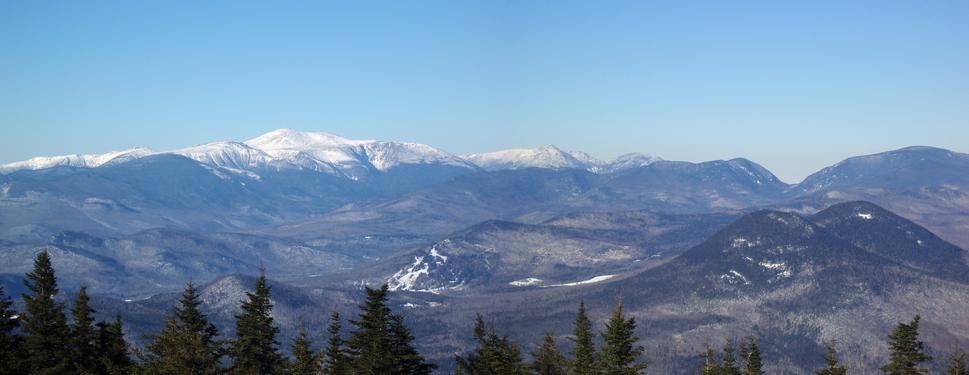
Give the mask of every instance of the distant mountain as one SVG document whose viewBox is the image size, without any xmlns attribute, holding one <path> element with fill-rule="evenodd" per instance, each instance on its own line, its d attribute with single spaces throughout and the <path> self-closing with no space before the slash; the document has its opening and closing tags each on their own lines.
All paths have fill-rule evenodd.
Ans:
<svg viewBox="0 0 969 375">
<path fill-rule="evenodd" d="M 529 168 L 568 169 L 577 169 L 598 172 L 605 163 L 581 152 L 569 151 L 564 151 L 553 145 L 548 145 L 533 149 L 514 149 L 478 154 L 465 155 L 464 158 L 484 169 L 490 171 Z"/>
<path fill-rule="evenodd" d="M 922 255 L 931 258 L 953 256 L 944 242 L 910 222 L 893 216 L 889 221 L 903 226 L 901 231 L 892 225 L 858 226 L 848 221 L 830 220 L 858 208 L 877 216 L 885 214 L 866 203 L 853 203 L 818 214 L 825 227 L 790 212 L 760 211 L 741 217 L 700 244 L 668 262 L 640 271 L 545 288 L 531 287 L 482 296 L 456 294 L 440 308 L 414 310 L 424 320 L 447 313 L 449 326 L 439 329 L 426 350 L 438 354 L 456 350 L 454 340 L 467 341 L 467 320 L 478 311 L 523 342 L 538 343 L 546 330 L 553 329 L 565 347 L 578 301 L 584 301 L 598 325 L 607 317 L 611 306 L 620 296 L 628 313 L 636 317 L 651 370 L 659 373 L 694 374 L 699 366 L 697 356 L 705 344 L 718 345 L 728 338 L 758 337 L 770 373 L 809 374 L 822 364 L 823 342 L 837 339 L 840 354 L 849 367 L 861 373 L 875 372 L 887 355 L 884 340 L 894 325 L 921 313 L 924 323 L 923 336 L 934 354 L 969 343 L 969 327 L 962 323 L 969 319 L 969 284 L 948 277 L 950 271 L 969 268 L 963 261 L 946 266 L 932 261 L 914 264 L 892 253 L 911 244 L 912 239 L 895 235 L 910 228 L 927 245 Z M 853 239 L 878 237 L 884 234 L 875 247 L 863 248 L 854 245 Z M 856 237 L 843 237 L 837 233 L 856 232 Z"/>
<path fill-rule="evenodd" d="M 91 154 L 83 155 L 79 154 L 47 157 L 35 157 L 25 161 L 11 163 L 0 165 L 0 173 L 8 173 L 20 170 L 37 170 L 63 166 L 89 168 L 94 168 L 112 162 L 123 162 L 149 155 L 153 153 L 150 149 L 144 148 L 135 148 L 121 151 L 114 151 L 103 154 Z"/>
<path fill-rule="evenodd" d="M 931 147 L 910 147 L 876 154 L 850 158 L 813 174 L 797 185 L 791 187 L 786 194 L 786 201 L 783 205 L 803 213 L 812 213 L 839 202 L 862 200 L 878 204 L 904 217 L 927 227 L 944 238 L 962 247 L 969 247 L 969 162 L 969 155 Z"/>
<path fill-rule="evenodd" d="M 541 225 L 532 225 L 500 221 L 488 221 L 458 232 L 426 248 L 402 257 L 401 266 L 386 280 L 393 290 L 420 291 L 438 293 L 462 292 L 479 293 L 483 291 L 535 286 L 548 286 L 581 281 L 608 274 L 616 274 L 643 267 L 656 260 L 675 256 L 723 226 L 735 216 L 720 214 L 698 215 L 674 215 L 643 211 L 610 213 L 575 214 L 553 219 Z"/>
</svg>

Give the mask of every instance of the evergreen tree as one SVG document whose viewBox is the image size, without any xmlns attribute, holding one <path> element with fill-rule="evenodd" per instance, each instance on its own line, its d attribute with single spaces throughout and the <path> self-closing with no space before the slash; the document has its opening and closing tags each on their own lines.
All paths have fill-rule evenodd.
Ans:
<svg viewBox="0 0 969 375">
<path fill-rule="evenodd" d="M 392 314 L 390 323 L 391 349 L 390 353 L 395 359 L 394 374 L 404 374 L 427 375 L 437 366 L 424 362 L 424 358 L 420 355 L 412 345 L 414 338 L 404 323 L 403 316 Z"/>
<path fill-rule="evenodd" d="M 76 371 L 83 373 L 94 373 L 97 369 L 97 337 L 94 325 L 95 319 L 93 315 L 96 311 L 89 306 L 90 299 L 86 292 L 86 288 L 82 287 L 79 291 L 78 295 L 71 310 L 73 321 L 70 328 L 71 336 L 72 364 Z"/>
<path fill-rule="evenodd" d="M 290 365 L 288 373 L 292 375 L 316 375 L 320 373 L 322 369 L 320 359 L 320 355 L 312 350 L 312 343 L 303 327 L 300 327 L 298 334 L 292 342 L 292 351 L 294 359 Z"/>
<path fill-rule="evenodd" d="M 946 375 L 969 375 L 969 366 L 967 366 L 967 362 L 969 362 L 969 358 L 967 358 L 967 353 L 960 348 L 956 350 L 957 351 L 950 356 L 950 362 L 948 367 L 946 370 Z"/>
<path fill-rule="evenodd" d="M 23 317 L 24 349 L 26 353 L 25 364 L 31 374 L 60 374 L 69 373 L 73 370 L 70 365 L 71 354 L 68 344 L 69 330 L 66 320 L 63 304 L 55 301 L 55 297 L 58 292 L 57 283 L 49 254 L 44 250 L 35 258 L 33 271 L 26 274 L 27 278 L 24 282 L 31 294 L 22 296 L 25 302 L 25 312 Z"/>
<path fill-rule="evenodd" d="M 496 332 L 494 326 L 486 328 L 482 316 L 478 314 L 475 321 L 474 330 L 474 335 L 478 345 L 475 349 L 464 358 L 458 356 L 456 358 L 460 373 L 468 375 L 523 375 L 527 373 L 527 368 L 523 362 L 518 346 L 505 335 L 500 336 Z"/>
<path fill-rule="evenodd" d="M 702 360 L 701 365 L 700 375 L 721 375 L 723 370 L 720 363 L 717 359 L 714 351 L 712 347 L 707 344 L 704 351 L 701 355 Z"/>
<path fill-rule="evenodd" d="M 22 372 L 20 361 L 22 355 L 19 351 L 21 344 L 21 338 L 15 332 L 19 325 L 20 320 L 17 314 L 12 308 L 13 303 L 6 294 L 2 286 L 0 286 L 0 374 L 16 374 Z"/>
<path fill-rule="evenodd" d="M 324 365 L 324 373 L 328 375 L 345 375 L 350 373 L 350 359 L 347 355 L 345 344 L 342 338 L 341 333 L 342 324 L 339 313 L 334 311 L 331 314 L 330 324 L 327 329 L 329 336 L 327 346 L 323 354 L 325 358 Z"/>
<path fill-rule="evenodd" d="M 899 323 L 898 325 L 889 336 L 889 342 L 890 356 L 889 363 L 881 368 L 884 373 L 892 375 L 909 375 L 925 373 L 929 370 L 918 366 L 924 362 L 931 361 L 933 358 L 924 352 L 924 343 L 918 339 L 918 332 L 920 316 L 916 315 L 910 323 Z"/>
<path fill-rule="evenodd" d="M 261 271 L 256 281 L 255 291 L 246 293 L 248 301 L 242 301 L 242 313 L 236 316 L 236 338 L 229 353 L 233 361 L 232 372 L 236 374 L 274 374 L 280 371 L 283 360 L 277 349 L 278 344 L 276 337 L 278 330 L 274 323 L 272 316 L 272 303 L 270 299 L 270 287 L 267 282 L 264 272 Z"/>
<path fill-rule="evenodd" d="M 571 362 L 571 373 L 574 375 L 594 375 L 596 363 L 595 356 L 596 355 L 593 340 L 592 324 L 586 313 L 584 302 L 580 302 L 579 309 L 574 324 L 574 336 L 573 340 L 575 344 L 572 354 L 573 358 Z"/>
<path fill-rule="evenodd" d="M 761 353 L 756 341 L 753 337 L 750 337 L 744 347 L 743 353 L 744 361 L 744 368 L 743 375 L 763 375 Z"/>
<path fill-rule="evenodd" d="M 826 345 L 827 348 L 827 352 L 825 356 L 826 366 L 825 368 L 820 370 L 815 373 L 817 375 L 846 375 L 847 373 L 846 367 L 840 364 L 839 363 L 834 341 Z"/>
<path fill-rule="evenodd" d="M 151 343 L 147 346 L 148 352 L 143 360 L 146 372 L 153 374 L 194 374 L 201 375 L 216 374 L 220 372 L 219 362 L 224 353 L 220 343 L 215 339 L 218 334 L 217 329 L 208 321 L 207 316 L 200 311 L 201 302 L 199 296 L 198 291 L 193 284 L 189 282 L 179 301 L 179 305 L 175 309 L 171 317 L 167 319 L 164 327 L 161 332 L 153 337 Z"/>
<path fill-rule="evenodd" d="M 736 361 L 735 350 L 732 340 L 728 339 L 725 344 L 723 348 L 723 357 L 721 369 L 721 374 L 726 375 L 740 375 L 740 370 L 737 365 Z"/>
<path fill-rule="evenodd" d="M 96 350 L 99 355 L 98 372 L 104 374 L 121 374 L 128 373 L 134 364 L 129 356 L 128 345 L 124 337 L 122 319 L 120 314 L 117 314 L 114 323 L 100 322 L 97 325 L 98 329 Z"/>
<path fill-rule="evenodd" d="M 360 307 L 362 311 L 359 319 L 350 321 L 356 327 L 347 342 L 352 358 L 351 365 L 353 374 L 369 375 L 374 374 L 427 374 L 431 368 L 410 344 L 413 339 L 400 317 L 394 315 L 386 304 L 388 296 L 388 287 L 385 283 L 381 288 L 377 289 L 366 288 L 367 299 Z"/>
<path fill-rule="evenodd" d="M 638 358 L 644 351 L 644 347 L 635 345 L 638 339 L 635 335 L 636 324 L 634 318 L 625 318 L 623 311 L 623 303 L 621 300 L 616 306 L 610 319 L 606 324 L 605 331 L 601 333 L 603 340 L 602 348 L 597 359 L 599 373 L 606 375 L 623 375 L 644 374 L 647 367 L 646 363 L 637 363 Z"/>
<path fill-rule="evenodd" d="M 534 361 L 531 366 L 532 371 L 538 375 L 566 375 L 568 363 L 559 350 L 555 343 L 554 337 L 551 331 L 547 331 L 544 337 L 543 344 L 537 352 L 533 353 Z"/>
</svg>

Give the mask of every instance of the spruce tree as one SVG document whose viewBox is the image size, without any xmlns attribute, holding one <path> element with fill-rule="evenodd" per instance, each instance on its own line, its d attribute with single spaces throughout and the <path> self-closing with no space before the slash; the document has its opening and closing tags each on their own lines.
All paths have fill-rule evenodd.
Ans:
<svg viewBox="0 0 969 375">
<path fill-rule="evenodd" d="M 303 327 L 300 327 L 298 334 L 293 340 L 291 346 L 294 359 L 290 365 L 288 373 L 292 375 L 319 375 L 322 369 L 321 365 L 320 355 L 312 350 L 312 343 Z"/>
<path fill-rule="evenodd" d="M 97 354 L 97 336 L 94 324 L 95 319 L 93 315 L 96 311 L 90 307 L 90 299 L 86 292 L 86 288 L 82 287 L 79 291 L 77 297 L 71 310 L 73 322 L 70 327 L 71 337 L 72 364 L 76 371 L 83 373 L 92 373 L 96 371 L 98 367 Z"/>
<path fill-rule="evenodd" d="M 412 345 L 414 338 L 404 323 L 404 318 L 396 314 L 392 314 L 390 323 L 391 349 L 390 355 L 395 359 L 393 374 L 401 374 L 428 375 L 437 366 L 425 362 L 423 358 Z"/>
<path fill-rule="evenodd" d="M 429 372 L 431 368 L 410 344 L 413 339 L 400 317 L 394 315 L 386 303 L 388 296 L 388 287 L 385 283 L 381 288 L 376 289 L 366 288 L 367 299 L 360 307 L 362 311 L 358 319 L 350 322 L 356 327 L 347 342 L 352 359 L 351 363 L 352 373 L 365 375 L 378 374 L 424 374 Z"/>
<path fill-rule="evenodd" d="M 25 311 L 23 317 L 24 349 L 26 353 L 26 366 L 32 374 L 62 374 L 72 372 L 71 364 L 71 352 L 68 345 L 69 329 L 64 311 L 64 305 L 56 301 L 55 297 L 58 292 L 57 282 L 48 252 L 43 251 L 35 258 L 33 271 L 26 274 L 27 278 L 24 282 L 30 293 L 22 296 L 25 302 Z"/>
<path fill-rule="evenodd" d="M 737 364 L 735 353 L 735 349 L 732 340 L 728 339 L 725 344 L 723 348 L 723 357 L 721 369 L 721 374 L 726 375 L 740 375 L 740 370 Z"/>
<path fill-rule="evenodd" d="M 594 337 L 592 330 L 592 324 L 586 313 L 584 302 L 580 302 L 579 309 L 574 324 L 574 339 L 574 347 L 572 353 L 573 359 L 570 364 L 572 375 L 595 375 L 596 355 L 593 341 Z"/>
<path fill-rule="evenodd" d="M 472 375 L 492 375 L 496 374 L 519 375 L 527 374 L 528 370 L 523 361 L 518 346 L 505 335 L 497 335 L 493 324 L 487 329 L 482 317 L 479 313 L 475 319 L 474 334 L 478 346 L 464 358 L 457 356 L 458 371 L 463 374 Z"/>
<path fill-rule="evenodd" d="M 945 375 L 969 375 L 969 366 L 967 366 L 967 362 L 969 362 L 969 358 L 967 358 L 967 353 L 960 348 L 950 356 L 948 369 L 947 367 Z"/>
<path fill-rule="evenodd" d="M 816 372 L 815 375 L 846 375 L 847 373 L 846 367 L 839 363 L 835 346 L 835 342 L 833 342 L 826 344 L 827 350 L 825 357 L 826 367 Z"/>
<path fill-rule="evenodd" d="M 712 347 L 706 343 L 704 352 L 701 355 L 701 369 L 699 373 L 701 375 L 721 375 L 723 370 L 720 364 Z"/>
<path fill-rule="evenodd" d="M 891 375 L 911 375 L 925 373 L 929 371 L 927 369 L 920 367 L 920 363 L 931 361 L 933 358 L 924 352 L 924 343 L 918 339 L 918 332 L 920 316 L 916 315 L 910 323 L 899 323 L 898 325 L 889 336 L 889 340 L 890 358 L 888 363 L 880 369 L 885 373 Z"/>
<path fill-rule="evenodd" d="M 534 360 L 531 366 L 532 372 L 538 375 L 566 375 L 568 364 L 566 360 L 559 350 L 555 343 L 554 337 L 551 331 L 547 331 L 544 337 L 543 343 L 537 352 L 532 353 Z"/>
<path fill-rule="evenodd" d="M 247 300 L 242 302 L 242 313 L 236 316 L 236 333 L 237 337 L 233 342 L 229 353 L 233 361 L 232 370 L 233 374 L 276 374 L 281 368 L 284 361 L 277 348 L 278 344 L 276 337 L 278 330 L 274 323 L 272 316 L 272 303 L 270 299 L 270 287 L 267 282 L 264 272 L 261 271 L 256 283 L 254 292 L 246 292 Z"/>
<path fill-rule="evenodd" d="M 597 359 L 599 373 L 606 375 L 625 375 L 644 374 L 647 367 L 646 363 L 637 363 L 639 357 L 644 351 L 644 347 L 635 345 L 639 338 L 635 336 L 636 323 L 634 318 L 626 318 L 623 311 L 623 304 L 621 300 L 616 306 L 610 319 L 606 324 L 605 331 L 601 333 L 603 344 Z"/>
<path fill-rule="evenodd" d="M 147 347 L 148 351 L 143 359 L 146 371 L 153 374 L 196 374 L 201 375 L 216 374 L 220 372 L 220 360 L 223 355 L 223 349 L 220 342 L 215 339 L 218 334 L 217 328 L 208 321 L 207 316 L 200 311 L 201 302 L 198 292 L 193 283 L 189 282 L 172 315 L 167 319 L 161 332 L 155 335 Z"/>
<path fill-rule="evenodd" d="M 744 347 L 743 353 L 744 361 L 744 368 L 743 375 L 763 375 L 761 353 L 756 341 L 753 337 L 750 337 Z"/>
<path fill-rule="evenodd" d="M 327 330 L 329 335 L 327 346 L 324 352 L 324 373 L 328 375 L 345 375 L 350 373 L 350 359 L 347 354 L 344 342 L 341 335 L 341 318 L 338 312 L 335 311 L 331 313 L 330 323 Z"/>
<path fill-rule="evenodd" d="M 122 319 L 120 314 L 117 314 L 113 323 L 102 322 L 98 322 L 97 346 L 96 346 L 99 358 L 98 369 L 98 373 L 109 374 L 119 374 L 128 373 L 133 366 L 133 363 L 129 354 L 128 345 L 124 337 Z"/>
<path fill-rule="evenodd" d="M 22 354 L 19 350 L 21 343 L 21 338 L 14 332 L 19 326 L 20 320 L 18 314 L 12 308 L 13 303 L 5 293 L 4 288 L 0 285 L 0 374 L 16 374 L 22 372 L 22 368 L 20 364 Z"/>
</svg>

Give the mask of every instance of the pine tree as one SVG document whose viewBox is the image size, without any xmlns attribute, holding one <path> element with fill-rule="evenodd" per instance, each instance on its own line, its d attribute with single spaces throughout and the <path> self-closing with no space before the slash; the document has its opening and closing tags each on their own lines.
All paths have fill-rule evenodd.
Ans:
<svg viewBox="0 0 969 375">
<path fill-rule="evenodd" d="M 835 342 L 832 342 L 826 345 L 827 349 L 827 352 L 825 356 L 826 366 L 825 368 L 820 370 L 815 373 L 817 375 L 846 375 L 847 373 L 846 367 L 840 364 L 839 363 L 835 346 Z"/>
<path fill-rule="evenodd" d="M 501 336 L 497 334 L 493 325 L 487 328 L 480 313 L 475 319 L 474 334 L 478 346 L 464 358 L 458 356 L 456 358 L 460 373 L 470 375 L 492 375 L 496 374 L 509 375 L 523 375 L 527 373 L 527 368 L 523 362 L 518 346 L 505 335 Z"/>
<path fill-rule="evenodd" d="M 335 311 L 331 313 L 330 324 L 327 329 L 329 336 L 327 346 L 324 352 L 324 373 L 328 375 L 345 375 L 350 373 L 350 359 L 347 355 L 345 344 L 342 338 L 341 333 L 342 325 L 340 315 Z"/>
<path fill-rule="evenodd" d="M 20 321 L 18 314 L 12 308 L 13 303 L 6 294 L 2 286 L 0 286 L 0 374 L 16 374 L 22 372 L 20 361 L 22 355 L 19 351 L 21 344 L 21 338 L 14 331 L 19 327 Z"/>
<path fill-rule="evenodd" d="M 721 369 L 721 374 L 726 375 L 740 375 L 740 370 L 738 367 L 736 362 L 735 349 L 733 345 L 733 341 L 728 339 L 725 344 L 723 348 L 723 357 Z"/>
<path fill-rule="evenodd" d="M 350 321 L 356 327 L 347 342 L 349 348 L 352 355 L 352 366 L 354 374 L 361 374 L 365 375 L 389 373 L 393 366 L 390 356 L 386 355 L 390 350 L 391 344 L 387 329 L 391 313 L 386 304 L 388 296 L 388 290 L 386 285 L 377 289 L 365 288 L 367 296 L 365 301 L 360 307 L 362 311 L 359 319 Z"/>
<path fill-rule="evenodd" d="M 129 354 L 128 345 L 124 337 L 122 319 L 120 314 L 117 314 L 114 323 L 100 322 L 97 325 L 98 329 L 96 349 L 99 354 L 98 372 L 104 374 L 121 374 L 128 373 L 132 367 L 133 363 Z"/>
<path fill-rule="evenodd" d="M 242 313 L 236 316 L 236 338 L 229 353 L 233 361 L 232 372 L 236 374 L 274 374 L 280 371 L 283 360 L 277 349 L 278 344 L 276 337 L 278 330 L 273 321 L 272 314 L 272 303 L 270 299 L 270 287 L 267 282 L 264 272 L 261 271 L 256 281 L 255 291 L 246 293 L 248 300 L 242 302 Z"/>
<path fill-rule="evenodd" d="M 360 307 L 362 311 L 359 318 L 350 322 L 356 327 L 347 342 L 352 358 L 351 365 L 353 373 L 365 375 L 376 374 L 424 374 L 429 372 L 431 368 L 410 344 L 413 339 L 400 317 L 394 315 L 391 310 L 386 304 L 388 297 L 388 287 L 385 283 L 381 288 L 377 289 L 366 288 L 367 299 Z"/>
<path fill-rule="evenodd" d="M 702 360 L 701 365 L 700 375 L 720 375 L 723 371 L 721 365 L 717 359 L 714 351 L 712 347 L 707 344 L 704 351 L 701 355 Z"/>
<path fill-rule="evenodd" d="M 967 362 L 969 362 L 969 355 L 959 347 L 950 357 L 949 365 L 946 371 L 945 375 L 969 375 L 969 366 L 967 366 Z"/>
<path fill-rule="evenodd" d="M 23 317 L 24 347 L 26 354 L 26 366 L 32 374 L 64 374 L 72 371 L 70 364 L 71 353 L 68 344 L 69 330 L 66 320 L 63 304 L 55 301 L 55 297 L 58 292 L 57 282 L 48 252 L 42 251 L 35 259 L 33 272 L 27 273 L 27 278 L 24 282 L 31 294 L 22 296 L 25 302 L 25 312 Z"/>
<path fill-rule="evenodd" d="M 423 358 L 412 345 L 414 338 L 404 323 L 404 318 L 399 315 L 393 314 L 390 321 L 391 349 L 390 353 L 395 359 L 393 374 L 400 374 L 428 375 L 437 366 L 425 362 Z"/>
<path fill-rule="evenodd" d="M 744 347 L 743 353 L 744 363 L 744 368 L 743 375 L 763 375 L 764 373 L 762 369 L 762 360 L 760 351 L 756 341 L 753 337 L 750 337 Z"/>
<path fill-rule="evenodd" d="M 167 319 L 164 327 L 161 332 L 153 337 L 151 343 L 147 346 L 148 352 L 143 359 L 145 366 L 146 372 L 154 374 L 196 374 L 201 375 L 216 374 L 220 372 L 220 360 L 223 355 L 223 349 L 220 342 L 215 339 L 218 334 L 217 329 L 208 321 L 207 316 L 200 311 L 201 301 L 197 290 L 193 284 L 189 282 L 179 301 L 179 305 L 175 309 L 171 317 Z"/>
<path fill-rule="evenodd" d="M 543 344 L 537 352 L 533 353 L 534 361 L 531 366 L 532 371 L 538 375 L 566 375 L 568 364 L 566 360 L 559 350 L 555 343 L 554 337 L 551 331 L 547 331 L 544 337 Z"/>
<path fill-rule="evenodd" d="M 603 340 L 603 345 L 598 357 L 598 371 L 604 375 L 625 375 L 644 374 L 647 367 L 646 363 L 637 363 L 638 358 L 644 351 L 644 347 L 635 345 L 639 338 L 635 336 L 636 323 L 634 318 L 625 318 L 623 311 L 623 303 L 621 300 L 616 306 L 610 319 L 606 324 L 605 331 L 601 333 Z"/>
<path fill-rule="evenodd" d="M 82 287 L 79 291 L 78 295 L 71 310 L 73 321 L 70 328 L 71 336 L 72 364 L 76 371 L 83 373 L 91 373 L 97 371 L 97 338 L 94 323 L 95 319 L 93 315 L 96 311 L 90 307 L 90 299 L 86 292 L 86 288 Z"/>
<path fill-rule="evenodd" d="M 924 362 L 931 361 L 933 358 L 924 352 L 924 343 L 918 340 L 918 332 L 920 317 L 917 314 L 909 324 L 899 323 L 898 325 L 889 336 L 889 340 L 890 358 L 889 363 L 881 368 L 884 373 L 892 375 L 908 375 L 925 373 L 929 370 L 918 366 Z"/>
<path fill-rule="evenodd" d="M 300 327 L 298 334 L 293 340 L 291 346 L 294 359 L 290 365 L 288 373 L 292 375 L 319 375 L 322 369 L 321 365 L 320 355 L 312 350 L 312 343 L 303 327 Z"/>
<path fill-rule="evenodd" d="M 572 352 L 573 359 L 570 364 L 572 375 L 595 375 L 596 355 L 593 340 L 592 324 L 586 313 L 584 302 L 580 302 L 579 309 L 574 324 L 574 336 L 573 340 L 575 344 L 574 348 Z"/>
</svg>

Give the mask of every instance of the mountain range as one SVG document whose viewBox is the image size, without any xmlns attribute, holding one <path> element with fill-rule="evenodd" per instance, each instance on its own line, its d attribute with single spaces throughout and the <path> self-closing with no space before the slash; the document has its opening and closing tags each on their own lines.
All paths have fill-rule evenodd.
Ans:
<svg viewBox="0 0 969 375">
<path fill-rule="evenodd" d="M 852 368 L 867 371 L 886 353 L 879 344 L 892 324 L 922 313 L 931 349 L 940 351 L 954 342 L 969 346 L 969 266 L 969 155 L 937 148 L 913 147 L 850 158 L 814 173 L 798 184 L 786 184 L 756 162 L 741 158 L 691 163 L 632 153 L 607 162 L 552 146 L 460 156 L 417 143 L 347 139 L 329 134 L 280 129 L 243 142 L 226 141 L 161 152 L 139 148 L 100 155 L 41 157 L 0 166 L 0 282 L 13 296 L 22 291 L 20 279 L 39 250 L 50 252 L 66 293 L 88 285 L 102 314 L 124 313 L 134 337 L 155 327 L 187 279 L 203 284 L 206 307 L 223 329 L 229 329 L 237 303 L 261 266 L 273 280 L 283 336 L 291 335 L 300 323 L 322 330 L 315 320 L 333 310 L 351 314 L 363 285 L 390 284 L 396 306 L 410 318 L 422 349 L 446 369 L 448 358 L 472 344 L 466 328 L 476 312 L 486 313 L 525 344 L 538 343 L 545 328 L 555 330 L 563 347 L 577 301 L 586 301 L 595 320 L 602 321 L 619 294 L 642 325 L 641 336 L 654 370 L 664 373 L 689 373 L 703 344 L 754 334 L 778 351 L 764 353 L 774 361 L 772 372 L 804 373 L 821 358 L 824 340 L 838 339 Z"/>
</svg>

